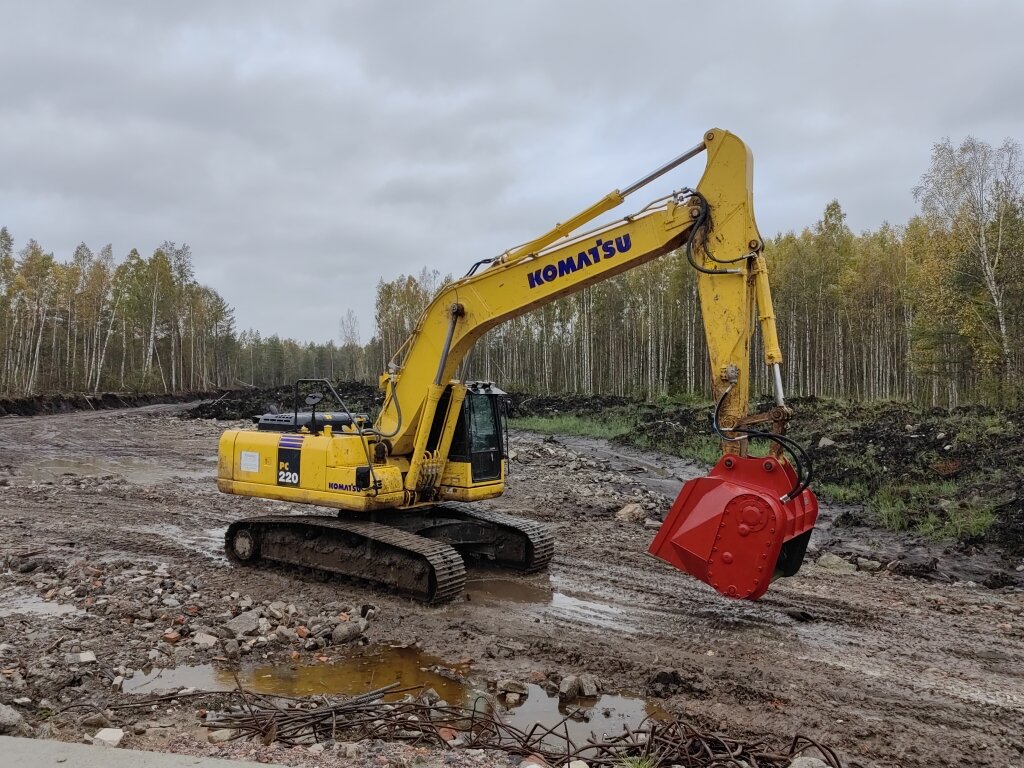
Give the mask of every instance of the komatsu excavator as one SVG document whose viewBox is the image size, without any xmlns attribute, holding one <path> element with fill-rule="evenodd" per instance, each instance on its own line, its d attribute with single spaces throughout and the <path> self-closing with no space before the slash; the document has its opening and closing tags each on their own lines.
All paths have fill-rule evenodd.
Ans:
<svg viewBox="0 0 1024 768">
<path fill-rule="evenodd" d="M 257 429 L 225 431 L 219 442 L 218 488 L 223 492 L 335 508 L 338 515 L 280 515 L 240 519 L 226 530 L 226 554 L 235 564 L 280 563 L 376 582 L 425 602 L 440 603 L 460 595 L 465 579 L 464 556 L 485 558 L 498 565 L 530 572 L 545 568 L 553 555 L 553 537 L 545 525 L 476 507 L 471 503 L 496 497 L 504 492 L 508 457 L 502 392 L 490 383 L 467 383 L 455 375 L 477 339 L 496 325 L 681 248 L 696 274 L 716 404 L 710 426 L 722 440 L 723 456 L 707 476 L 686 482 L 648 551 L 732 598 L 759 599 L 776 576 L 793 576 L 799 568 L 817 515 L 809 458 L 784 431 L 792 414 L 784 399 L 780 369 L 782 361 L 763 249 L 753 210 L 751 152 L 738 136 L 714 128 L 694 147 L 623 190 L 612 191 L 590 207 L 532 241 L 474 265 L 466 276 L 442 287 L 379 381 L 385 397 L 377 420 L 349 412 L 328 381 L 317 382 L 343 409 L 316 413 L 323 392 L 312 392 L 300 412 L 298 382 L 293 412 L 260 416 Z M 624 202 L 626 197 L 702 152 L 708 156 L 700 183 L 651 202 L 632 215 L 582 232 L 580 228 Z M 749 414 L 751 338 L 758 322 L 775 392 L 775 405 L 765 413 Z M 750 440 L 767 440 L 771 449 L 764 457 L 748 455 Z"/>
</svg>

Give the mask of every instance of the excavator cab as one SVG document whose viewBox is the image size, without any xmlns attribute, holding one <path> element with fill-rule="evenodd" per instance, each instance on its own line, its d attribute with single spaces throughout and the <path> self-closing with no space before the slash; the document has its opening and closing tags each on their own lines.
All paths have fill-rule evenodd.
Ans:
<svg viewBox="0 0 1024 768">
<path fill-rule="evenodd" d="M 456 427 L 448 460 L 470 463 L 472 482 L 476 483 L 499 480 L 503 477 L 503 460 L 507 458 L 508 436 L 506 414 L 507 394 L 489 382 L 473 382 L 467 384 L 467 391 L 459 421 Z"/>
</svg>

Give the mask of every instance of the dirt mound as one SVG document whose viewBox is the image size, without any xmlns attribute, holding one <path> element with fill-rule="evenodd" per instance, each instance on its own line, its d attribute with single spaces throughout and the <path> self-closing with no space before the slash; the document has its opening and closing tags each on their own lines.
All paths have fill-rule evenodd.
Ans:
<svg viewBox="0 0 1024 768">
<path fill-rule="evenodd" d="M 223 392 L 214 400 L 202 403 L 181 414 L 186 418 L 229 420 L 247 419 L 253 416 L 273 411 L 283 412 L 293 409 L 295 388 L 291 385 L 271 388 L 235 390 Z M 353 381 L 338 381 L 333 385 L 347 408 L 354 413 L 376 414 L 384 397 L 379 389 L 366 383 Z M 326 391 L 323 405 L 317 409 L 341 409 L 341 403 L 331 403 L 332 399 Z M 300 410 L 308 410 L 301 400 L 316 385 L 306 385 L 300 392 Z"/>
<path fill-rule="evenodd" d="M 162 393 L 133 393 L 129 392 L 88 394 L 64 394 L 42 395 L 18 398 L 0 398 L 0 416 L 35 416 L 44 414 L 63 413 L 84 410 L 105 410 L 138 407 L 147 405 L 186 402 L 216 396 L 220 393 L 214 391 Z"/>
<path fill-rule="evenodd" d="M 598 417 L 612 409 L 638 405 L 638 401 L 625 397 L 613 395 L 584 395 L 580 394 L 538 395 L 521 393 L 510 393 L 511 415 L 515 417 L 547 417 L 561 415 L 585 416 Z"/>
</svg>

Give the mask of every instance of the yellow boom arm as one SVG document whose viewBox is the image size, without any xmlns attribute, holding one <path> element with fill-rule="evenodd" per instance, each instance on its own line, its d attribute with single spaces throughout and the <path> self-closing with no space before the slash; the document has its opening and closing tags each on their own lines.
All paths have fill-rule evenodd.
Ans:
<svg viewBox="0 0 1024 768">
<path fill-rule="evenodd" d="M 621 192 L 615 190 L 584 211 L 540 237 L 499 257 L 486 269 L 453 282 L 440 291 L 420 319 L 413 334 L 393 360 L 391 376 L 382 377 L 382 386 L 393 383 L 375 428 L 391 438 L 392 454 L 412 457 L 406 488 L 416 488 L 421 453 L 441 394 L 478 338 L 496 325 L 675 250 L 691 241 L 713 378 L 712 386 L 716 399 L 731 388 L 719 414 L 725 428 L 741 423 L 747 415 L 750 374 L 749 347 L 755 315 L 761 323 L 768 365 L 777 367 L 781 361 L 762 242 L 754 217 L 752 194 L 752 156 L 747 146 L 733 134 L 715 128 L 706 133 L 701 144 Z M 688 191 L 661 199 L 639 213 L 582 234 L 571 235 L 583 225 L 620 204 L 627 195 L 704 150 L 708 161 L 695 195 Z M 706 238 L 693 242 L 692 235 L 702 221 L 702 207 L 712 217 Z M 778 402 L 782 404 L 781 381 L 776 375 Z"/>
</svg>

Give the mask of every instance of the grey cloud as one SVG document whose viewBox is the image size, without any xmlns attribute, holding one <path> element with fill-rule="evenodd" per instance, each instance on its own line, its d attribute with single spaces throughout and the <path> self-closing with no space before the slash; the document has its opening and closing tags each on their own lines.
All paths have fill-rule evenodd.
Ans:
<svg viewBox="0 0 1024 768">
<path fill-rule="evenodd" d="M 332 337 L 345 308 L 355 308 L 365 333 L 371 328 L 374 283 L 425 266 L 460 275 L 471 262 L 522 242 L 693 144 L 706 128 L 716 125 L 738 132 L 755 150 L 758 220 L 765 235 L 813 224 L 830 198 L 838 197 L 857 229 L 903 221 L 916 210 L 910 190 L 926 167 L 932 142 L 971 133 L 994 143 L 1021 133 L 1024 104 L 1016 97 L 1024 58 L 1017 40 L 1024 7 L 1011 1 L 936 3 L 723 2 L 707 7 L 681 3 L 540 2 L 330 3 L 12 3 L 3 11 L 4 43 L 0 50 L 0 217 L 21 244 L 31 236 L 65 257 L 80 240 L 148 253 L 165 238 L 191 243 L 198 275 L 236 306 L 238 325 L 315 341 Z M 697 166 L 662 181 L 650 195 L 697 181 Z"/>
</svg>

